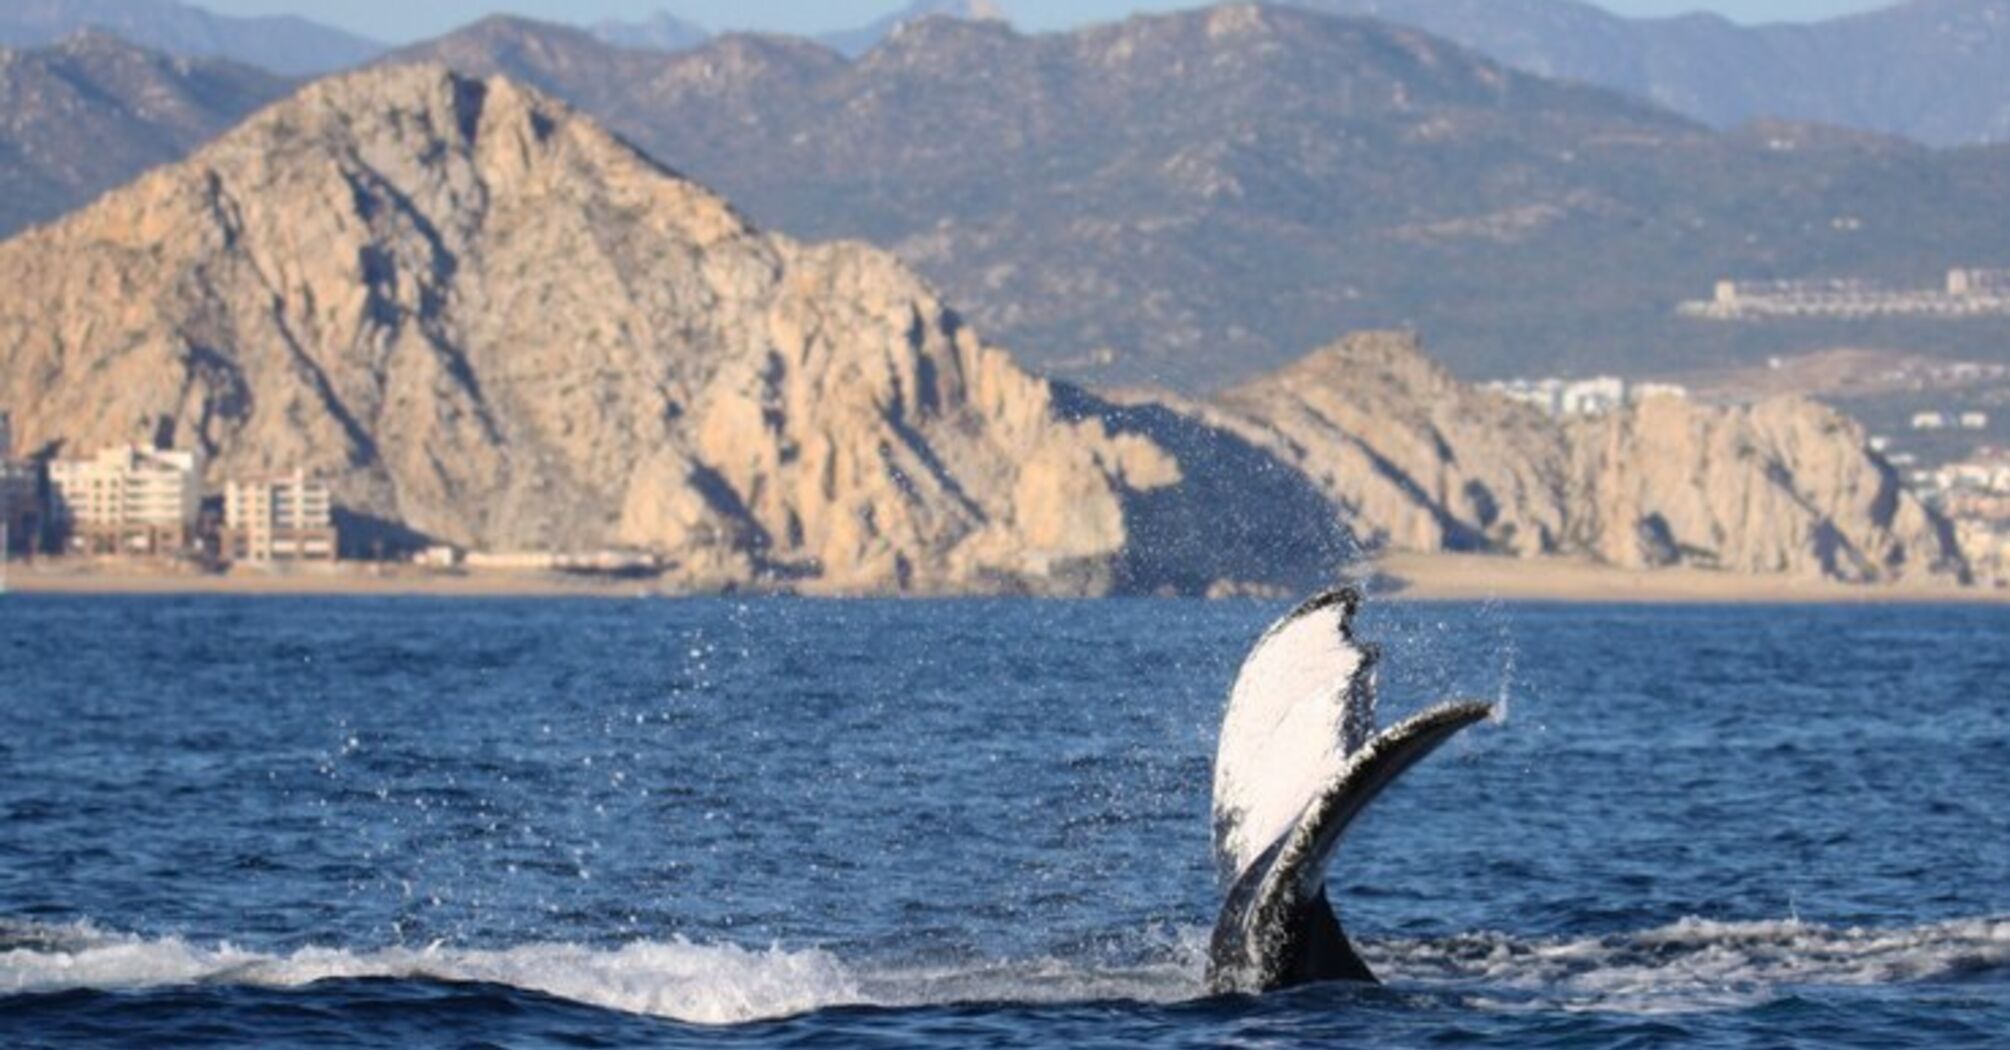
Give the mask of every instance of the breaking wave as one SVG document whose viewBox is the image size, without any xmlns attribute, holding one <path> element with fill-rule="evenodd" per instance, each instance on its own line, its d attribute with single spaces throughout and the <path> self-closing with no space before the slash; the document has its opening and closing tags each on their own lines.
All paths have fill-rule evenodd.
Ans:
<svg viewBox="0 0 2010 1050">
<path fill-rule="evenodd" d="M 757 949 L 674 940 L 603 949 L 549 942 L 488 951 L 435 945 L 359 952 L 313 948 L 282 955 L 104 932 L 89 924 L 57 926 L 0 923 L 0 995 L 215 985 L 292 989 L 327 980 L 379 979 L 492 984 L 594 1006 L 704 1025 L 729 1025 L 850 1006 L 915 1007 L 979 1002 L 1036 1004 L 1118 1000 L 1168 1004 L 1202 997 L 1206 931 L 1180 931 L 1147 962 L 1123 967 L 1052 959 L 925 967 L 849 962 L 826 950 Z M 1587 939 L 1526 939 L 1486 932 L 1439 939 L 1364 941 L 1362 951 L 1383 978 L 1398 988 L 1454 995 L 1475 1009 L 1570 1009 L 1636 1013 L 1695 1012 L 1749 1007 L 1796 988 L 1926 983 L 2010 975 L 2010 917 L 1891 929 L 1839 928 L 1794 921 L 1727 923 L 1692 919 L 1648 931 Z"/>
</svg>

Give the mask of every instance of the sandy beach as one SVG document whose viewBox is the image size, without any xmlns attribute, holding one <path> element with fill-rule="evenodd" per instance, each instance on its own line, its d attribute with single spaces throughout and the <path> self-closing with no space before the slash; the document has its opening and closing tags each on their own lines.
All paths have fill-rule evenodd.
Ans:
<svg viewBox="0 0 2010 1050">
<path fill-rule="evenodd" d="M 1392 554 L 1374 564 L 1375 590 L 1388 600 L 1611 603 L 1844 604 L 1867 603 L 2010 603 L 2010 589 L 1944 586 L 1863 586 L 1798 578 L 1750 576 L 1693 569 L 1633 571 L 1571 559 L 1524 560 L 1480 555 L 1440 554 Z M 545 597 L 629 598 L 674 592 L 649 579 L 612 579 L 556 573 L 492 571 L 440 571 L 408 566 L 345 564 L 267 571 L 242 569 L 224 574 L 205 574 L 166 567 L 49 561 L 8 567 L 6 589 L 25 594 L 314 596 Z"/>
<path fill-rule="evenodd" d="M 1867 586 L 1792 577 L 1745 575 L 1696 569 L 1628 570 L 1581 560 L 1557 558 L 1528 560 L 1482 555 L 1405 553 L 1386 556 L 1377 563 L 1377 571 L 1398 600 L 1480 600 L 1594 603 L 1797 604 L 1916 603 L 2010 603 L 2010 589 L 1940 585 Z"/>
<path fill-rule="evenodd" d="M 8 590 L 28 594 L 129 595 L 358 596 L 501 597 L 590 597 L 627 598 L 657 590 L 651 581 L 618 580 L 529 572 L 446 572 L 403 566 L 369 566 L 353 563 L 278 571 L 236 571 L 217 575 L 162 567 L 93 565 L 46 561 L 30 565 L 11 565 L 5 578 Z"/>
</svg>

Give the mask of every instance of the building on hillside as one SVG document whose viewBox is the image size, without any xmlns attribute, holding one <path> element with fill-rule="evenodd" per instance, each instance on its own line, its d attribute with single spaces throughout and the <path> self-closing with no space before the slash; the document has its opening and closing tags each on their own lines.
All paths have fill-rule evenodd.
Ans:
<svg viewBox="0 0 2010 1050">
<path fill-rule="evenodd" d="M 1553 418 L 1602 415 L 1629 404 L 1630 396 L 1687 396 L 1686 389 L 1670 384 L 1645 384 L 1635 391 L 1622 377 L 1602 376 L 1580 380 L 1554 378 L 1505 380 L 1488 384 L 1487 388 L 1510 399 L 1532 405 Z"/>
<path fill-rule="evenodd" d="M 330 493 L 325 484 L 308 478 L 303 470 L 290 475 L 270 478 L 234 479 L 226 483 L 224 496 L 225 516 L 221 540 L 221 555 L 226 561 L 258 563 L 336 560 L 339 546 Z"/>
<path fill-rule="evenodd" d="M 1663 398 L 1682 401 L 1690 400 L 1690 392 L 1688 388 L 1679 384 L 1660 382 L 1642 382 L 1634 385 L 1630 392 L 1630 400 L 1634 403 L 1640 403 L 1652 399 Z"/>
<path fill-rule="evenodd" d="M 1949 420 L 1943 412 L 1918 412 L 1913 418 L 1911 423 L 1912 429 L 1919 431 L 1931 431 L 1947 429 Z"/>
<path fill-rule="evenodd" d="M 1946 291 L 1950 297 L 1980 297 L 2010 295 L 2010 269 L 1992 268 L 1959 268 L 1948 271 Z"/>
<path fill-rule="evenodd" d="M 1972 431 L 1980 431 L 1987 430 L 1990 424 L 1990 417 L 1988 413 L 1979 411 L 1969 411 L 1961 414 L 1959 418 L 1959 424 L 1962 429 Z"/>
<path fill-rule="evenodd" d="M 2010 315 L 2010 269 L 1955 269 L 1948 271 L 1943 287 L 1909 287 L 1858 278 L 1783 280 L 1718 280 L 1709 299 L 1687 301 L 1678 306 L 1679 316 L 1722 321 L 1817 317 L 1857 320 L 1893 316 L 1955 318 Z"/>
<path fill-rule="evenodd" d="M 106 449 L 90 460 L 60 460 L 49 464 L 52 524 L 64 535 L 67 549 L 80 554 L 175 556 L 195 550 L 201 498 L 201 460 L 196 452 L 144 449 L 133 445 Z"/>
</svg>

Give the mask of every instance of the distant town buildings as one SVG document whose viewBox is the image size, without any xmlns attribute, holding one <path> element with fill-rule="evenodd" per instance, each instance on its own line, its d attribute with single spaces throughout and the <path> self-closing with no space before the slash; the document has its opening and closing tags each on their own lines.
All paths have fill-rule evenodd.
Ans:
<svg viewBox="0 0 2010 1050">
<path fill-rule="evenodd" d="M 334 561 L 339 547 L 329 489 L 321 482 L 309 479 L 303 471 L 297 471 L 287 477 L 232 480 L 226 483 L 224 496 L 225 518 L 220 540 L 221 555 L 226 561 L 256 563 L 308 561 Z"/>
<path fill-rule="evenodd" d="M 53 460 L 47 467 L 47 500 L 43 499 L 43 472 L 38 464 L 11 459 L 11 430 L 7 416 L 0 412 L 0 523 L 8 526 L 16 548 L 33 550 L 46 538 L 67 553 L 109 557 L 181 557 L 219 555 L 223 561 L 253 563 L 336 560 L 340 548 L 330 492 L 324 484 L 299 471 L 284 476 L 229 480 L 224 487 L 222 529 L 217 529 L 214 513 L 204 516 L 203 461 L 199 453 L 125 445 L 103 450 L 88 459 Z"/>
<path fill-rule="evenodd" d="M 1914 414 L 1910 423 L 1914 431 L 1938 431 L 1956 429 L 1967 431 L 1986 431 L 1992 419 L 1988 413 L 1980 411 L 1965 411 L 1957 413 L 1940 411 L 1925 411 Z"/>
<path fill-rule="evenodd" d="M 555 572 L 594 575 L 652 574 L 662 572 L 664 565 L 662 557 L 652 552 L 630 551 L 604 551 L 577 553 L 542 551 L 475 551 L 457 552 L 452 548 L 434 548 L 421 555 L 421 563 L 439 567 L 463 566 L 474 570 L 516 572 Z"/>
<path fill-rule="evenodd" d="M 1942 288 L 1905 288 L 1870 280 L 1854 279 L 1757 281 L 1718 280 L 1711 299 L 1681 303 L 1677 310 L 1681 315 L 1700 319 L 1729 321 L 1803 317 L 1849 319 L 1895 316 L 1940 317 L 2010 316 L 2010 269 L 1966 269 L 1949 270 Z"/>
<path fill-rule="evenodd" d="M 1554 378 L 1506 380 L 1487 384 L 1487 388 L 1511 399 L 1533 405 L 1553 418 L 1562 418 L 1603 415 L 1625 405 L 1659 397 L 1688 398 L 1688 390 L 1680 385 L 1653 382 L 1630 384 L 1620 377 L 1605 376 L 1579 380 Z"/>
<path fill-rule="evenodd" d="M 102 555 L 178 555 L 195 549 L 201 501 L 201 459 L 195 452 L 152 450 L 130 445 L 109 449 L 90 460 L 60 460 L 49 464 L 52 522 L 67 538 L 68 548 L 74 553 Z"/>
<path fill-rule="evenodd" d="M 1960 547 L 1973 566 L 1987 576 L 2010 581 L 2010 450 L 1984 446 L 1969 460 L 1947 464 L 1935 470 L 1914 469 L 1909 476 L 1914 490 L 1953 524 Z"/>
</svg>

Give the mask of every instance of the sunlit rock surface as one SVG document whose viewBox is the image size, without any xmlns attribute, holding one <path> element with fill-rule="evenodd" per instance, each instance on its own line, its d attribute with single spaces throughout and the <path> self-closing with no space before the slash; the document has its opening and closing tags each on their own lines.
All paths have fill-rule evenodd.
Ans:
<svg viewBox="0 0 2010 1050">
<path fill-rule="evenodd" d="M 672 558 L 672 580 L 693 587 L 760 586 L 843 592 L 1201 590 L 1333 573 L 1348 547 L 1324 498 L 1265 454 L 1188 420 L 1147 428 L 1080 392 L 1060 391 L 987 346 L 892 256 L 861 244 L 807 245 L 754 230 L 719 197 L 669 172 L 564 106 L 502 79 L 474 80 L 425 66 L 380 69 L 316 84 L 179 165 L 157 171 L 72 217 L 0 247 L 0 404 L 12 406 L 23 447 L 81 453 L 112 442 L 169 440 L 207 453 L 211 478 L 300 467 L 327 476 L 347 510 L 429 539 L 489 550 L 650 549 Z M 1269 474 L 1237 479 L 1238 493 L 1291 490 L 1271 507 L 1197 506 L 1220 454 L 1190 467 L 1168 445 L 1228 442 Z"/>
<path fill-rule="evenodd" d="M 1890 466 L 1871 452 L 1861 427 L 1831 408 L 1803 399 L 1780 399 L 1742 407 L 1711 406 L 1654 397 L 1601 417 L 1554 421 L 1533 408 L 1458 382 L 1424 355 L 1414 335 L 1364 332 L 1221 397 L 1222 422 L 1298 466 L 1347 513 L 1362 536 L 1397 550 L 1492 550 L 1513 555 L 1575 554 L 1630 568 L 1682 565 L 1871 582 L 1963 577 L 1969 572 L 1948 525 L 1907 492 Z"/>
</svg>

